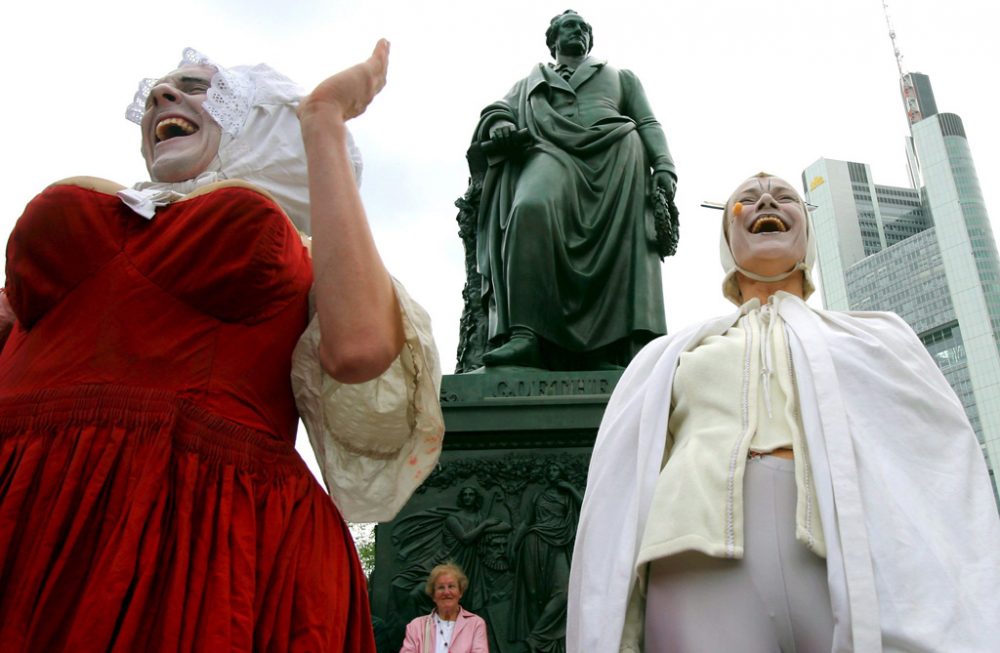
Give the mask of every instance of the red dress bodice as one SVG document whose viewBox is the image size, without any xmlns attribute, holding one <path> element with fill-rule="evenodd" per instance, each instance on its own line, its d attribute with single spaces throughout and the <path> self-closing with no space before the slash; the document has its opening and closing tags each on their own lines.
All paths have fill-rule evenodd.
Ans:
<svg viewBox="0 0 1000 653">
<path fill-rule="evenodd" d="M 159 209 L 154 220 L 141 219 L 115 196 L 75 186 L 57 185 L 47 189 L 31 202 L 11 235 L 7 265 L 8 293 L 19 324 L 0 357 L 0 394 L 11 395 L 47 388 L 108 384 L 165 390 L 209 412 L 254 429 L 293 439 L 298 418 L 289 381 L 292 351 L 307 322 L 307 294 L 312 278 L 309 256 L 293 226 L 277 206 L 264 195 L 244 187 L 224 187 Z"/>
</svg>

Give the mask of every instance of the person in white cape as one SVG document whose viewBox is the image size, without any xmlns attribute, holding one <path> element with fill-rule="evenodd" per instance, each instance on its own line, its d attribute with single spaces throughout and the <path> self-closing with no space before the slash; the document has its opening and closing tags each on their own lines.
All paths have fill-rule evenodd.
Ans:
<svg viewBox="0 0 1000 653">
<path fill-rule="evenodd" d="M 724 293 L 740 310 L 653 341 L 631 363 L 610 399 L 594 448 L 576 540 L 569 587 L 567 649 L 570 653 L 624 651 L 989 651 L 1000 642 L 1000 521 L 981 450 L 959 400 L 912 330 L 892 313 L 823 311 L 807 306 L 816 245 L 803 200 L 788 182 L 762 172 L 742 183 L 725 204 L 720 241 Z"/>
</svg>

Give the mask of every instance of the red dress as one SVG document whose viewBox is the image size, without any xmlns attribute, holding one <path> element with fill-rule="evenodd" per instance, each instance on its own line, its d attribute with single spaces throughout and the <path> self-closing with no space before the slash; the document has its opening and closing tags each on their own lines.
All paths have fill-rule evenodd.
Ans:
<svg viewBox="0 0 1000 653">
<path fill-rule="evenodd" d="M 225 187 L 162 208 L 151 222 L 136 215 L 115 196 L 71 185 L 50 186 L 30 203 L 9 239 L 6 290 L 19 321 L 0 355 L 0 649 L 7 651 L 374 651 L 365 582 L 346 523 L 293 448 L 298 417 L 289 380 L 292 350 L 307 322 L 307 294 L 312 279 L 311 262 L 290 222 L 273 202 L 250 188 Z"/>
</svg>

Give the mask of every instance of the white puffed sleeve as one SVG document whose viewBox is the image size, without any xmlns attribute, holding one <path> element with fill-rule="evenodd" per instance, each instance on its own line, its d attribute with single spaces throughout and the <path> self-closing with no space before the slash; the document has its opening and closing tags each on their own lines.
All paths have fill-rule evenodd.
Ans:
<svg viewBox="0 0 1000 653">
<path fill-rule="evenodd" d="M 410 298 L 400 283 L 394 280 L 404 327 L 405 343 L 399 356 L 379 378 L 361 384 L 344 384 L 335 380 L 322 370 L 319 360 L 320 333 L 318 319 L 314 314 L 294 351 L 292 363 L 292 384 L 299 412 L 304 422 L 327 488 L 346 519 L 357 522 L 387 521 L 393 518 L 436 465 L 442 446 L 444 424 L 439 401 L 441 375 L 439 358 L 426 311 Z"/>
</svg>

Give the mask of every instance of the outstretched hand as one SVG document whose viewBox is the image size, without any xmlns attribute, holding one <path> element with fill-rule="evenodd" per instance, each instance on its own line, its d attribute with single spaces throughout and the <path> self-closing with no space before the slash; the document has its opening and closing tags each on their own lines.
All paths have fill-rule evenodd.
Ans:
<svg viewBox="0 0 1000 653">
<path fill-rule="evenodd" d="M 362 114 L 373 99 L 385 85 L 390 43 L 384 39 L 380 39 L 376 45 L 371 56 L 367 60 L 339 72 L 323 81 L 306 97 L 302 100 L 297 111 L 300 121 L 306 121 L 321 114 L 325 120 L 333 119 L 345 122 Z"/>
</svg>

